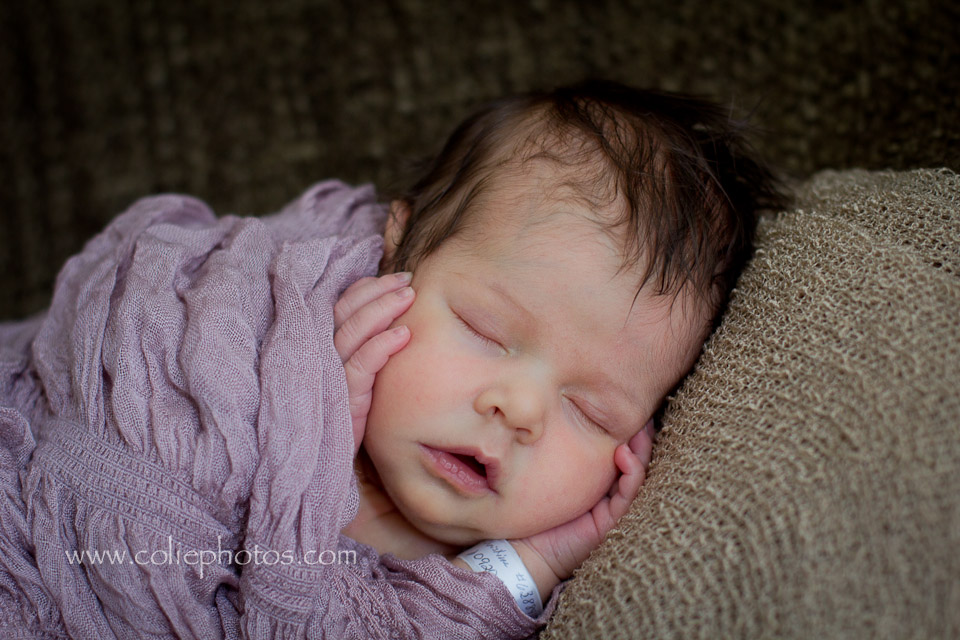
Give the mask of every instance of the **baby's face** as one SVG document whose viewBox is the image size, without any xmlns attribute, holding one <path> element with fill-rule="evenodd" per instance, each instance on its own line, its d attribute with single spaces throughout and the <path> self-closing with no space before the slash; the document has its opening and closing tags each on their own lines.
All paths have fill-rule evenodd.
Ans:
<svg viewBox="0 0 960 640">
<path fill-rule="evenodd" d="M 706 318 L 690 297 L 655 297 L 644 289 L 636 298 L 637 272 L 621 271 L 615 240 L 604 234 L 581 205 L 524 194 L 523 183 L 490 194 L 471 232 L 447 241 L 416 268 L 412 284 L 418 294 L 411 308 L 395 322 L 411 329 L 410 343 L 390 360 L 377 376 L 363 444 L 387 492 L 402 514 L 422 532 L 446 543 L 466 545 L 483 538 L 519 538 L 557 526 L 587 511 L 607 492 L 617 474 L 613 450 L 637 433 L 696 358 L 706 331 Z"/>
</svg>

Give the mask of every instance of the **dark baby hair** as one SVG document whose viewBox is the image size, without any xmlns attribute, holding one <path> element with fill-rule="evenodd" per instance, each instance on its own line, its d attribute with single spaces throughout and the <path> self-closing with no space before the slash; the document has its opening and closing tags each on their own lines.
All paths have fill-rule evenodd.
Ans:
<svg viewBox="0 0 960 640">
<path fill-rule="evenodd" d="M 638 290 L 652 280 L 658 294 L 677 294 L 688 282 L 718 312 L 751 252 L 758 211 L 784 207 L 785 199 L 774 176 L 759 159 L 744 137 L 745 123 L 731 119 L 727 110 L 707 100 L 681 94 L 636 89 L 607 81 L 590 81 L 577 85 L 507 97 L 487 104 L 457 127 L 438 156 L 429 163 L 419 180 L 398 197 L 410 208 L 410 216 L 390 268 L 407 271 L 464 227 L 474 204 L 496 171 L 514 161 L 547 160 L 571 168 L 562 186 L 571 187 L 581 200 L 598 209 L 621 202 L 616 219 L 601 222 L 608 230 L 621 232 L 624 268 L 643 263 Z"/>
</svg>

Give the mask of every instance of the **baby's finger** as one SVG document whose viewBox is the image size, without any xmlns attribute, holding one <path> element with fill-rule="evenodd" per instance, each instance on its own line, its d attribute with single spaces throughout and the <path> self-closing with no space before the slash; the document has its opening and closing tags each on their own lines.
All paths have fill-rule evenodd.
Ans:
<svg viewBox="0 0 960 640">
<path fill-rule="evenodd" d="M 401 272 L 378 277 L 368 277 L 362 278 L 349 286 L 340 297 L 334 307 L 334 315 L 335 329 L 337 329 L 360 308 L 386 293 L 399 289 L 409 284 L 411 280 L 411 274 L 407 272 Z"/>
<path fill-rule="evenodd" d="M 344 365 L 349 395 L 349 404 L 353 425 L 355 454 L 362 440 L 372 399 L 372 390 L 376 374 L 380 371 L 390 357 L 405 346 L 411 337 L 408 327 L 401 326 L 388 331 L 383 332 L 365 343 Z"/>
<path fill-rule="evenodd" d="M 630 439 L 629 444 L 631 451 L 635 453 L 645 467 L 649 465 L 652 455 L 653 440 L 655 436 L 655 431 L 652 417 L 646 424 L 646 426 Z"/>
<path fill-rule="evenodd" d="M 630 505 L 637 495 L 644 481 L 646 466 L 642 461 L 629 447 L 622 445 L 615 451 L 614 459 L 622 473 L 615 483 L 615 487 L 610 496 L 610 511 L 613 518 L 618 519 L 628 510 Z"/>
<path fill-rule="evenodd" d="M 334 346 L 344 362 L 351 358 L 357 350 L 369 340 L 383 331 L 409 308 L 413 301 L 416 292 L 410 287 L 403 288 L 384 294 L 356 310 L 353 315 L 344 321 L 334 335 Z"/>
<path fill-rule="evenodd" d="M 646 465 L 640 455 L 636 452 L 628 445 L 621 445 L 615 450 L 614 461 L 623 476 L 635 476 L 643 473 Z"/>
<path fill-rule="evenodd" d="M 374 336 L 355 352 L 353 356 L 345 363 L 344 367 L 351 399 L 351 414 L 358 415 L 353 410 L 353 397 L 369 396 L 376 374 L 383 368 L 390 356 L 396 353 L 406 345 L 410 337 L 409 329 L 405 326 L 399 326 Z"/>
</svg>

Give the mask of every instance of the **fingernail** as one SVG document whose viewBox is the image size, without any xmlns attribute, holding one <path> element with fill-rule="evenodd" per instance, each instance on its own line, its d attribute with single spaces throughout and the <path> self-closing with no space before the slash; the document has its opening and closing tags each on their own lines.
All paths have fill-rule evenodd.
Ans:
<svg viewBox="0 0 960 640">
<path fill-rule="evenodd" d="M 410 282 L 412 279 L 412 272 L 399 272 L 395 274 L 396 279 L 400 282 L 405 284 Z"/>
<path fill-rule="evenodd" d="M 402 298 L 408 298 L 410 297 L 415 293 L 411 287 L 404 287 L 396 292 L 396 295 Z"/>
<path fill-rule="evenodd" d="M 407 329 L 409 328 L 404 325 L 400 325 L 391 330 L 394 334 L 399 336 L 405 334 L 410 330 Z"/>
</svg>

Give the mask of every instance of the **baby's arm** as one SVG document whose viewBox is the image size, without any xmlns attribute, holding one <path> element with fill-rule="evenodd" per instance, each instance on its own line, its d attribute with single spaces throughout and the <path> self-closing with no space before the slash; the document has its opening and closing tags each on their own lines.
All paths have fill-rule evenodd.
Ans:
<svg viewBox="0 0 960 640">
<path fill-rule="evenodd" d="M 410 286 L 410 273 L 402 272 L 377 278 L 372 277 L 362 278 L 347 288 L 334 307 L 334 345 L 344 364 L 347 381 L 350 409 L 353 422 L 354 456 L 360 448 L 370 407 L 374 378 L 390 357 L 406 345 L 411 335 L 406 326 L 400 326 L 388 331 L 389 325 L 409 308 L 414 299 L 414 291 Z"/>
</svg>

